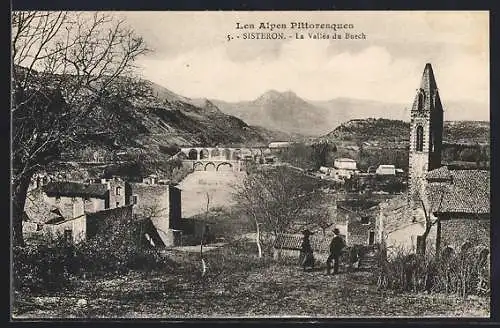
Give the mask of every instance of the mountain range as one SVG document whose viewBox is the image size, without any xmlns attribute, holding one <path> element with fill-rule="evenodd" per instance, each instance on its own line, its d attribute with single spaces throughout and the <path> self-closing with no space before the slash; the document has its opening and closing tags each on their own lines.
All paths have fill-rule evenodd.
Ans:
<svg viewBox="0 0 500 328">
<path fill-rule="evenodd" d="M 252 125 L 261 126 L 269 129 L 308 136 L 319 136 L 329 133 L 341 124 L 353 119 L 382 118 L 407 121 L 409 117 L 409 104 L 385 102 L 346 98 L 337 98 L 325 101 L 315 101 L 302 99 L 291 91 L 280 92 L 272 90 L 251 101 L 232 102 L 210 99 L 222 112 L 239 118 Z M 444 102 L 445 112 L 445 119 L 451 121 L 460 120 L 489 121 L 487 108 L 479 103 L 472 101 L 450 101 Z"/>
</svg>

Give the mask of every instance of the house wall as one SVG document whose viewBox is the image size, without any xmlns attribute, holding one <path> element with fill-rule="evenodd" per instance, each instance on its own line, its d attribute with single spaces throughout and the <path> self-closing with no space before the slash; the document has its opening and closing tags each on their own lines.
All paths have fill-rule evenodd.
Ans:
<svg viewBox="0 0 500 328">
<path fill-rule="evenodd" d="M 47 224 L 43 226 L 43 233 L 56 237 L 55 236 L 59 235 L 63 236 L 66 230 L 71 230 L 72 234 L 73 243 L 77 243 L 85 240 L 87 231 L 87 220 L 86 215 L 82 215 L 79 217 L 56 224 Z"/>
<path fill-rule="evenodd" d="M 59 197 L 49 197 L 44 194 L 44 200 L 47 204 L 55 206 L 61 209 L 62 213 L 66 219 L 69 219 L 82 216 L 85 211 L 85 207 L 83 199 L 78 197 L 67 197 L 63 196 Z"/>
<path fill-rule="evenodd" d="M 417 236 L 421 235 L 425 232 L 425 227 L 423 222 L 416 222 L 418 223 L 413 223 L 391 232 L 386 232 L 384 238 L 387 249 L 389 254 L 396 251 L 400 250 L 409 251 L 413 252 L 416 251 L 417 240 Z M 427 244 L 432 244 L 428 241 Z M 429 240 L 431 240 L 430 236 Z"/>
<path fill-rule="evenodd" d="M 85 200 L 85 212 L 96 212 L 101 211 L 106 209 L 106 203 L 105 199 L 93 198 L 89 198 Z"/>
<path fill-rule="evenodd" d="M 335 160 L 334 163 L 334 167 L 338 169 L 351 170 L 356 170 L 357 168 L 357 163 L 354 161 L 341 161 Z"/>
<path fill-rule="evenodd" d="M 170 185 L 155 185 L 140 183 L 130 183 L 132 199 L 135 195 L 137 198 L 136 204 L 133 204 L 134 215 L 140 216 L 151 216 L 151 211 L 154 212 L 151 219 L 157 228 L 166 231 L 171 228 L 170 225 L 170 217 L 171 211 L 170 206 Z M 175 208 L 172 212 L 180 218 L 180 201 L 178 204 L 174 204 Z M 178 195 L 173 195 L 171 199 L 177 200 Z"/>
<path fill-rule="evenodd" d="M 490 242 L 490 222 L 489 217 L 476 218 L 464 216 L 461 216 L 440 218 L 440 250 L 447 246 L 452 246 L 455 250 L 459 250 L 463 243 L 467 241 L 471 242 L 474 246 L 479 245 L 483 245 L 489 248 Z"/>
<path fill-rule="evenodd" d="M 354 216 L 350 216 L 349 219 L 347 229 L 347 241 L 349 245 L 369 245 L 369 236 L 370 232 L 374 232 L 374 243 L 380 242 L 380 234 L 379 230 L 380 226 L 377 222 L 379 217 L 368 217 L 368 224 L 363 224 L 361 218 Z"/>
<path fill-rule="evenodd" d="M 109 208 L 114 208 L 126 205 L 126 195 L 125 182 L 122 180 L 117 178 L 113 178 L 106 181 L 108 183 L 109 187 Z"/>
<path fill-rule="evenodd" d="M 180 222 L 182 214 L 181 190 L 171 185 L 169 188 L 169 228 L 174 229 L 179 229 Z"/>
<path fill-rule="evenodd" d="M 133 220 L 133 212 L 132 205 L 128 205 L 112 209 L 109 209 L 93 213 L 87 213 L 87 222 L 86 226 L 87 234 L 87 238 L 90 238 L 101 232 L 104 232 L 105 228 L 112 227 L 114 222 L 125 222 Z"/>
</svg>

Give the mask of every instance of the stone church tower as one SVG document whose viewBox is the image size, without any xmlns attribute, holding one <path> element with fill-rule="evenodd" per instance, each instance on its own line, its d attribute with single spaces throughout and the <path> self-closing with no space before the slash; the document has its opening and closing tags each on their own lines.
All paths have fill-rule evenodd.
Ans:
<svg viewBox="0 0 500 328">
<path fill-rule="evenodd" d="M 411 206 L 418 195 L 417 193 L 424 197 L 423 189 L 425 188 L 425 176 L 428 171 L 441 167 L 442 138 L 443 130 L 443 108 L 441 103 L 437 86 L 431 64 L 427 63 L 424 69 L 420 86 L 415 97 L 411 111 L 410 129 L 409 172 L 409 186 L 410 190 L 409 200 Z"/>
</svg>

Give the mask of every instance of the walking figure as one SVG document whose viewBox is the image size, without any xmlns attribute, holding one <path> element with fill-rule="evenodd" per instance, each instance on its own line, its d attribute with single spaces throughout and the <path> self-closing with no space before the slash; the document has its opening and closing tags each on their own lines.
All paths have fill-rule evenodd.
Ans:
<svg viewBox="0 0 500 328">
<path fill-rule="evenodd" d="M 302 257 L 301 266 L 302 266 L 304 271 L 306 271 L 306 268 L 314 269 L 314 264 L 315 260 L 314 259 L 313 250 L 310 243 L 310 239 L 309 238 L 312 234 L 310 231 L 306 229 L 303 233 L 304 236 L 302 241 L 301 248 L 301 253 Z"/>
<path fill-rule="evenodd" d="M 327 274 L 331 274 L 331 265 L 332 259 L 334 262 L 334 274 L 337 274 L 339 269 L 339 260 L 341 253 L 342 249 L 345 247 L 345 243 L 341 236 L 340 237 L 340 232 L 338 228 L 333 229 L 334 235 L 330 244 L 330 254 L 328 258 L 326 263 L 327 267 Z"/>
</svg>

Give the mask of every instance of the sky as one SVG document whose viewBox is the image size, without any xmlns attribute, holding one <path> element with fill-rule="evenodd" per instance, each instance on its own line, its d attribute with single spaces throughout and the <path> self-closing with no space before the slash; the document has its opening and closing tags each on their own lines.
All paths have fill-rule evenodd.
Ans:
<svg viewBox="0 0 500 328">
<path fill-rule="evenodd" d="M 326 100 L 342 97 L 401 103 L 412 102 L 426 62 L 432 64 L 442 100 L 472 101 L 484 104 L 487 112 L 489 105 L 489 12 L 395 12 L 316 11 L 306 12 L 117 12 L 142 37 L 153 51 L 136 62 L 144 77 L 186 97 L 238 101 L 255 99 L 268 90 L 292 91 L 302 98 L 312 100 Z M 262 22 L 290 24 L 296 22 L 353 24 L 355 28 L 336 32 L 344 36 L 345 32 L 364 33 L 367 39 L 351 40 L 309 40 L 305 31 L 305 40 L 294 39 L 296 30 L 286 29 L 283 34 L 294 37 L 283 40 L 227 40 L 228 34 L 241 36 L 244 31 L 236 30 L 236 23 L 258 25 Z M 269 30 L 254 30 L 249 32 L 269 32 Z"/>
</svg>

